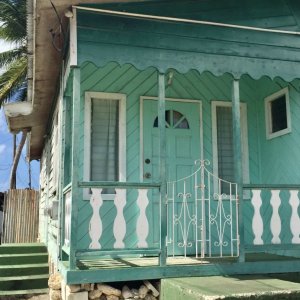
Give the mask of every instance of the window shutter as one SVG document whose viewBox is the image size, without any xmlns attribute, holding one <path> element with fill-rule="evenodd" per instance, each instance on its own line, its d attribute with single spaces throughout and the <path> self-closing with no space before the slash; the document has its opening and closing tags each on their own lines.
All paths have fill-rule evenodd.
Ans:
<svg viewBox="0 0 300 300">
<path fill-rule="evenodd" d="M 218 176 L 222 179 L 232 182 L 234 182 L 234 176 L 233 145 L 232 120 L 232 108 L 223 106 L 216 107 L 217 127 L 217 133 L 218 155 Z M 222 188 L 222 193 L 228 193 L 228 185 L 224 185 Z"/>
<path fill-rule="evenodd" d="M 114 100 L 92 99 L 91 122 L 91 180 L 96 181 L 118 181 L 118 161 L 119 152 L 118 154 L 119 120 L 119 100 Z"/>
</svg>

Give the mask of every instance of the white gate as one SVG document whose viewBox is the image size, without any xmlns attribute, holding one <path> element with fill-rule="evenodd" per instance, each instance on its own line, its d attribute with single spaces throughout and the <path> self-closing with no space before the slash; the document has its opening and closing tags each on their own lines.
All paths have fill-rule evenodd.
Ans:
<svg viewBox="0 0 300 300">
<path fill-rule="evenodd" d="M 211 257 L 231 257 L 239 255 L 238 248 L 238 211 L 237 184 L 226 181 L 219 178 L 212 174 L 206 167 L 211 163 L 207 160 L 198 160 L 194 163 L 197 167 L 196 171 L 184 178 L 167 183 L 168 211 L 168 256 L 174 256 L 178 255 L 182 256 Z"/>
</svg>

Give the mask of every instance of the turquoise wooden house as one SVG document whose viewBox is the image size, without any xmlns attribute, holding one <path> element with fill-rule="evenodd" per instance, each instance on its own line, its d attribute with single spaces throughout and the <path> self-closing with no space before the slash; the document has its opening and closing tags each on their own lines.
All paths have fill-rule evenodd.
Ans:
<svg viewBox="0 0 300 300">
<path fill-rule="evenodd" d="M 47 244 L 52 261 L 69 284 L 76 283 L 195 276 L 289 272 L 300 272 L 300 227 L 299 206 L 300 170 L 300 3 L 295 0 L 278 0 L 224 1 L 218 0 L 158 1 L 63 1 L 54 1 L 55 11 L 49 1 L 37 1 L 35 7 L 29 7 L 29 42 L 31 46 L 28 102 L 6 107 L 11 131 L 30 127 L 29 158 L 41 160 L 40 240 Z"/>
</svg>

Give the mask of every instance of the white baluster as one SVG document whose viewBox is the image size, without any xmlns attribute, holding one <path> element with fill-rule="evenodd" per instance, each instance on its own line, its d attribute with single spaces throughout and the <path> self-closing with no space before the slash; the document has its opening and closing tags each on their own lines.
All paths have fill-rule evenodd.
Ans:
<svg viewBox="0 0 300 300">
<path fill-rule="evenodd" d="M 124 248 L 124 244 L 123 240 L 125 236 L 126 232 L 126 224 L 123 212 L 123 210 L 126 204 L 126 190 L 122 189 L 115 189 L 116 193 L 114 201 L 115 206 L 117 210 L 117 214 L 114 223 L 113 230 L 115 239 L 114 248 Z"/>
<path fill-rule="evenodd" d="M 297 244 L 300 243 L 300 220 L 298 212 L 299 203 L 300 203 L 297 190 L 290 190 L 290 196 L 289 203 L 292 209 L 292 213 L 290 223 L 290 228 L 293 235 L 292 242 L 293 244 Z"/>
<path fill-rule="evenodd" d="M 102 189 L 92 189 L 92 194 L 90 200 L 90 204 L 93 210 L 93 213 L 90 221 L 89 232 L 90 237 L 92 241 L 89 246 L 90 249 L 101 249 L 101 246 L 99 241 L 101 237 L 102 233 L 102 223 L 100 215 L 100 209 L 103 203 L 102 197 L 101 192 L 102 194 Z"/>
<path fill-rule="evenodd" d="M 252 224 L 253 233 L 255 237 L 253 243 L 256 245 L 260 245 L 264 243 L 262 239 L 263 229 L 263 223 L 262 218 L 260 214 L 260 208 L 262 204 L 261 195 L 261 190 L 252 190 L 253 195 L 251 201 L 252 204 L 254 209 L 254 213 L 253 217 Z"/>
<path fill-rule="evenodd" d="M 65 245 L 68 246 L 70 245 L 70 236 L 71 218 L 71 194 L 72 193 L 68 192 L 65 197 Z"/>
<path fill-rule="evenodd" d="M 272 206 L 273 210 L 271 219 L 270 224 L 270 228 L 273 236 L 272 241 L 271 239 L 272 244 L 280 244 L 281 242 L 279 235 L 280 235 L 281 229 L 281 221 L 278 210 L 281 203 L 280 194 L 279 196 L 280 190 L 271 190 L 271 198 L 270 203 Z"/>
<path fill-rule="evenodd" d="M 146 189 L 139 189 L 138 191 L 138 195 L 137 204 L 139 208 L 140 212 L 140 214 L 137 221 L 137 232 L 138 242 L 137 246 L 140 248 L 147 248 L 148 246 L 146 239 L 148 235 L 149 231 L 149 225 L 146 214 L 146 209 L 148 205 L 149 201 L 147 195 L 148 190 Z"/>
</svg>

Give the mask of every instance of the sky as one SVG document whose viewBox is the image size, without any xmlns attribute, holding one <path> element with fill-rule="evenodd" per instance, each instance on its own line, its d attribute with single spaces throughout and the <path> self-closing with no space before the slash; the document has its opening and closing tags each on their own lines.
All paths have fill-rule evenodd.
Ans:
<svg viewBox="0 0 300 300">
<path fill-rule="evenodd" d="M 0 192 L 8 191 L 9 185 L 10 169 L 11 169 L 13 158 L 13 135 L 8 131 L 6 119 L 2 108 L 0 111 Z M 20 159 L 17 171 L 16 181 L 17 187 L 21 189 L 29 187 L 29 171 L 28 163 L 26 160 L 26 146 L 24 146 Z M 39 189 L 39 161 L 31 161 L 31 174 L 32 188 Z M 6 51 L 9 49 L 10 45 L 0 40 L 0 52 Z M 21 138 L 20 133 L 17 137 L 17 145 Z"/>
</svg>

